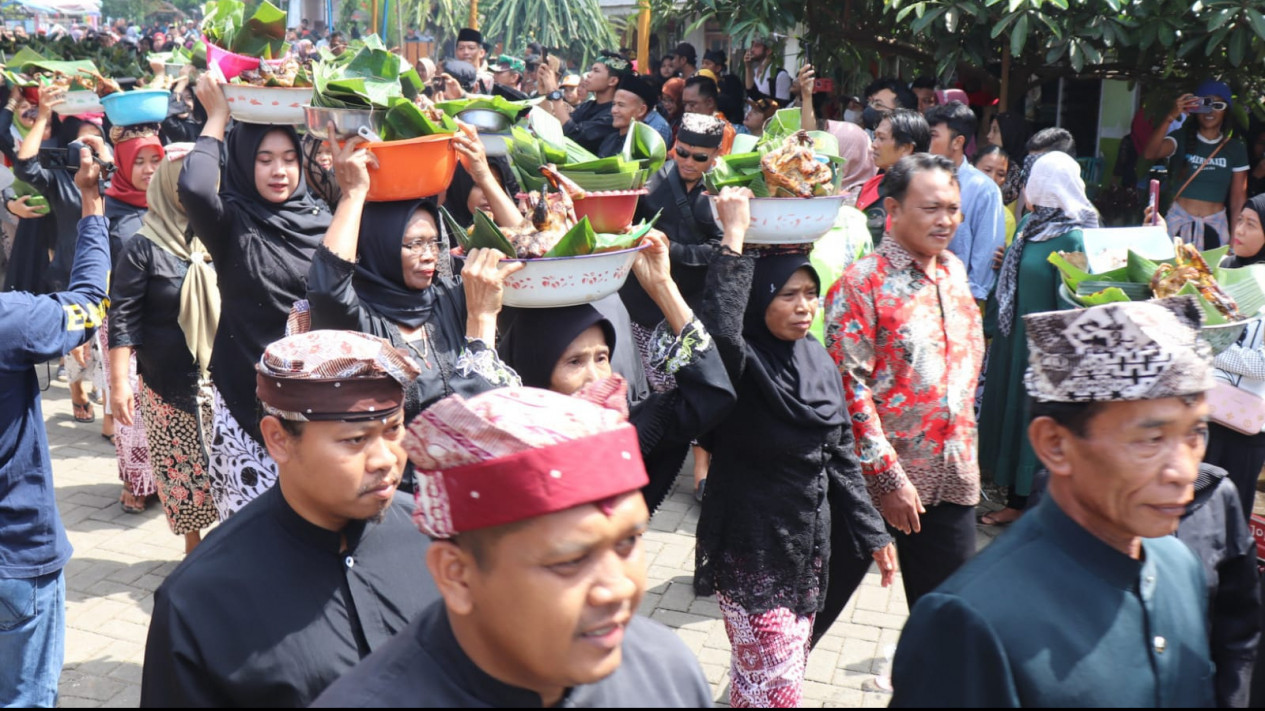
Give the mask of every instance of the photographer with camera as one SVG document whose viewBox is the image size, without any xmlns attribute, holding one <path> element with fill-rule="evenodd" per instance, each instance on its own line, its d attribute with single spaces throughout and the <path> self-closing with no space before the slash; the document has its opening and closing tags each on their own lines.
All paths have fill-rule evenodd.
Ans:
<svg viewBox="0 0 1265 711">
<path fill-rule="evenodd" d="M 90 341 L 101 322 L 109 270 L 108 234 L 100 185 L 102 166 L 91 160 L 91 149 L 105 154 L 102 139 L 88 136 L 79 156 L 81 162 L 71 184 L 82 193 L 81 219 L 77 223 L 77 242 L 67 290 L 40 296 L 25 292 L 0 293 L 0 391 L 7 395 L 0 399 L 0 490 L 4 491 L 5 525 L 0 528 L 0 609 L 35 611 L 17 624 L 0 627 L 0 686 L 0 706 L 51 707 L 56 704 L 59 678 L 64 659 L 65 625 L 65 582 L 63 570 L 72 553 L 55 500 L 50 455 L 34 365 L 55 359 Z"/>
<path fill-rule="evenodd" d="M 57 237 L 43 291 L 50 293 L 64 289 L 68 283 L 72 257 L 77 237 L 76 225 L 73 217 L 81 210 L 80 193 L 73 180 L 74 169 L 67 171 L 68 160 L 66 150 L 70 143 L 86 136 L 102 137 L 99 126 L 73 117 L 65 117 L 55 122 L 52 107 L 64 100 L 65 90 L 55 86 L 44 86 L 40 88 L 36 120 L 19 146 L 14 171 L 16 178 L 29 184 L 48 200 L 50 215 L 57 223 Z M 45 129 L 51 122 L 54 127 L 52 139 L 54 146 L 42 147 Z"/>
<path fill-rule="evenodd" d="M 1246 200 L 1249 164 L 1246 147 L 1234 130 L 1233 124 L 1227 125 L 1232 104 L 1231 89 L 1220 81 L 1206 80 L 1191 94 L 1181 95 L 1153 133 L 1142 155 L 1147 159 L 1156 161 L 1176 156 L 1177 165 L 1172 171 L 1173 179 L 1169 187 L 1174 190 L 1171 207 L 1165 217 L 1170 235 L 1194 243 L 1199 250 L 1214 249 L 1230 240 L 1230 226 L 1235 223 Z M 1184 125 L 1166 135 L 1160 127 L 1167 127 L 1184 114 L 1186 118 Z"/>
</svg>

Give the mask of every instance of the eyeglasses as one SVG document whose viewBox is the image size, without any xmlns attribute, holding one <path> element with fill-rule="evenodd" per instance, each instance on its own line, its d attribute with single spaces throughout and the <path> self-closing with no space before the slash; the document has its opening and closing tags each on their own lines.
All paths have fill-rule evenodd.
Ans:
<svg viewBox="0 0 1265 711">
<path fill-rule="evenodd" d="M 409 251 L 412 255 L 419 256 L 431 252 L 438 256 L 439 252 L 439 243 L 435 240 L 421 240 L 419 239 L 402 245 L 403 249 Z"/>
<path fill-rule="evenodd" d="M 711 156 L 701 153 L 693 153 L 679 146 L 675 147 L 676 154 L 681 158 L 692 158 L 695 162 L 704 163 L 709 162 L 712 158 Z"/>
</svg>

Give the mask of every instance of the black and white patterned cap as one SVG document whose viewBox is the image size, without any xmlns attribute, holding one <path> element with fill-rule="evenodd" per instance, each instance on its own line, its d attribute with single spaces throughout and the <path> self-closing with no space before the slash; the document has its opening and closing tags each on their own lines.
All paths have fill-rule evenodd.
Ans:
<svg viewBox="0 0 1265 711">
<path fill-rule="evenodd" d="M 1028 393 L 1039 402 L 1097 402 L 1145 400 L 1191 396 L 1213 388 L 1212 349 L 1200 336 L 1202 309 L 1193 295 L 1158 300 L 1114 303 L 1084 309 L 1039 313 L 1024 316 L 1029 349 L 1029 366 L 1024 377 Z"/>
</svg>

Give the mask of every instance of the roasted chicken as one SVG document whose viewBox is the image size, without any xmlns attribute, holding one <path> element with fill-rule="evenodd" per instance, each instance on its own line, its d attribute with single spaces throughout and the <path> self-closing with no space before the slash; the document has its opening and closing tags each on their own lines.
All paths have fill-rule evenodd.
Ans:
<svg viewBox="0 0 1265 711">
<path fill-rule="evenodd" d="M 1230 320 L 1239 320 L 1243 318 L 1234 299 L 1217 283 L 1210 268 L 1194 245 L 1176 241 L 1176 265 L 1160 264 L 1152 277 L 1150 286 L 1156 298 L 1164 298 L 1177 295 L 1187 283 L 1192 284 L 1205 299 Z"/>
<path fill-rule="evenodd" d="M 776 196 L 782 193 L 805 198 L 833 193 L 832 173 L 829 166 L 816 160 L 813 148 L 814 142 L 806 131 L 801 130 L 786 138 L 781 147 L 765 154 L 761 159 L 761 167 L 771 195 Z"/>
</svg>

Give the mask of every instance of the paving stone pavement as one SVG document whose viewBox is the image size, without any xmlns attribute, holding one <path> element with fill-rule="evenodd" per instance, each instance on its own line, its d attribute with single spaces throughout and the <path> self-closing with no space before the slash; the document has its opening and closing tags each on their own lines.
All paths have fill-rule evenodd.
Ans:
<svg viewBox="0 0 1265 711">
<path fill-rule="evenodd" d="M 66 707 L 136 707 L 139 703 L 144 647 L 155 589 L 183 558 L 183 538 L 172 535 L 159 506 L 153 504 L 144 514 L 127 514 L 118 504 L 121 488 L 112 446 L 100 436 L 101 407 L 95 407 L 99 422 L 84 424 L 74 422 L 66 384 L 54 381 L 42 399 L 50 445 L 58 504 L 75 553 L 67 568 L 67 630 L 65 664 L 61 679 L 59 705 Z M 647 589 L 640 612 L 673 628 L 698 657 L 719 705 L 728 699 L 729 646 L 715 598 L 698 598 L 693 593 L 694 531 L 700 510 L 690 494 L 691 482 L 683 474 L 675 492 L 653 518 L 645 542 L 649 565 Z M 881 588 L 877 572 L 871 571 L 834 626 L 809 657 L 804 694 L 805 707 L 886 707 L 890 696 L 874 687 L 873 679 L 884 667 L 909 611 L 899 581 L 888 589 Z M 997 531 L 980 527 L 980 546 L 986 544 Z"/>
</svg>

